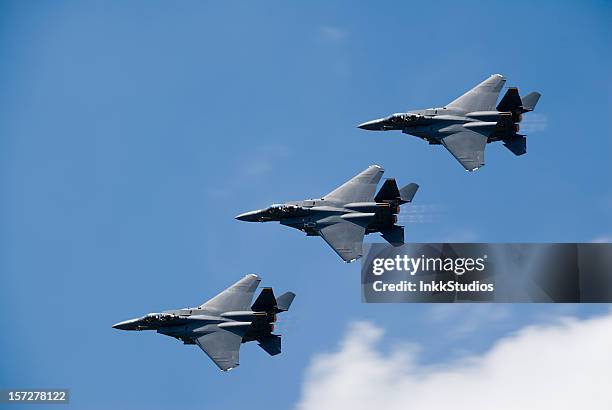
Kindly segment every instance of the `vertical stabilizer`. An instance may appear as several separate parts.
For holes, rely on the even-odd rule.
[[[296,295],[292,292],[286,292],[278,297],[276,300],[277,304],[277,310],[282,312],[283,311],[288,311]]]
[[[532,92],[523,97],[522,96],[522,101],[523,109],[526,111],[533,111],[539,100],[541,96],[541,94],[537,92]]]
[[[419,188],[419,185],[415,183],[411,183],[407,185],[400,189],[400,198],[402,202],[403,203],[407,203],[412,202],[413,199],[415,195]]]

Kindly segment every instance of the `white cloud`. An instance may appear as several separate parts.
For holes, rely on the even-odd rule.
[[[359,322],[352,324],[337,352],[316,355],[307,371],[301,398],[297,406],[299,410],[318,410],[347,408],[353,410],[378,408],[393,410],[417,409],[422,410],[468,410],[489,409],[504,410],[553,408],[557,410],[572,409],[609,410],[612,406],[612,395],[610,370],[612,366],[612,311],[609,315],[583,320],[565,318],[553,324],[529,326],[510,336],[501,339],[486,352],[445,363],[429,365],[418,364],[418,346],[399,346],[388,353],[381,351],[377,345],[384,331],[369,322]]]

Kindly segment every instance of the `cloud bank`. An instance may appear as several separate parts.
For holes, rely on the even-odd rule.
[[[301,399],[296,407],[300,410],[348,409],[355,410],[379,408],[389,410],[419,409],[462,410],[494,409],[498,410],[537,409],[575,410],[579,408],[594,410],[612,410],[612,314],[583,320],[569,318],[562,319],[553,324],[529,326],[496,342],[488,351],[451,362],[433,365],[424,365],[417,362],[419,347],[414,345],[398,346],[387,354],[378,347],[384,331],[369,322],[357,322],[352,324],[336,352],[316,355],[306,373]]]

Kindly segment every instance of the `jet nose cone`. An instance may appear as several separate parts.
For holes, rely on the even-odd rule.
[[[252,222],[256,222],[260,219],[258,217],[260,211],[250,211],[236,216],[235,219],[242,221]]]
[[[358,125],[357,127],[364,130],[373,130],[371,131],[381,130],[381,119],[375,119],[377,120],[368,121]]]
[[[367,130],[369,125],[368,121],[363,123],[358,125],[357,128]]]
[[[124,330],[133,330],[134,328],[133,323],[134,325],[135,320],[128,320],[126,321],[120,322],[113,325],[111,326],[115,329]]]

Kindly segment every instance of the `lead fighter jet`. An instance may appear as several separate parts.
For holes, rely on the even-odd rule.
[[[404,241],[404,230],[402,226],[395,225],[401,205],[411,202],[418,188],[417,184],[411,183],[399,190],[395,179],[387,179],[375,196],[374,192],[384,172],[383,168],[377,165],[372,165],[333,191],[319,199],[313,199],[289,202],[259,210],[244,213],[236,217],[237,220],[252,222],[278,221],[282,224],[305,232],[307,236],[321,236],[345,262],[350,262],[362,256],[362,247],[364,235],[380,231],[384,239],[394,245],[401,245]]]
[[[400,130],[404,133],[416,136],[434,145],[443,145],[461,164],[467,171],[474,171],[485,164],[484,153],[486,144],[495,141],[502,141],[505,147],[518,156],[526,153],[526,137],[518,132],[523,113],[533,111],[541,95],[537,91],[520,98],[517,88],[509,88],[497,106],[495,105],[500,91],[506,80],[501,74],[495,74],[444,107],[417,110],[393,114],[387,117],[359,124],[358,128],[375,131]]]
[[[161,313],[151,313],[139,318],[129,320],[115,324],[113,328],[124,330],[155,330],[159,333],[176,338],[186,344],[197,344],[223,372],[239,366],[239,350],[242,342],[258,341],[260,347],[272,356],[281,353],[281,340],[279,335],[272,334],[277,313],[287,311],[296,295],[290,291],[276,298],[271,288],[263,288],[255,302],[251,305],[254,293],[260,282],[259,276],[249,274],[210,300],[197,307],[165,311]]]

